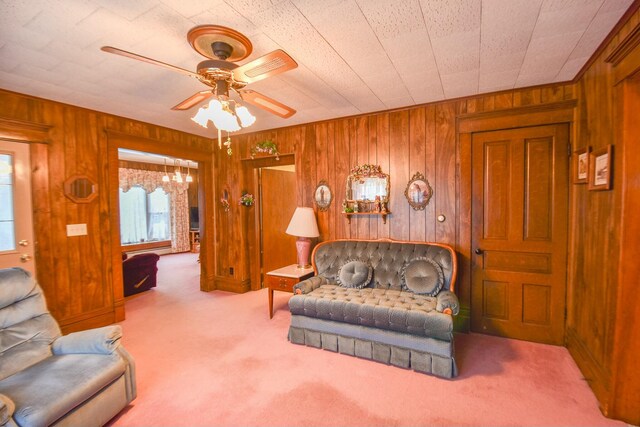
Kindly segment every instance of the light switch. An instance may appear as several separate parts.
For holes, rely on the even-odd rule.
[[[84,222],[83,224],[67,224],[67,236],[76,236],[87,235],[87,226]]]

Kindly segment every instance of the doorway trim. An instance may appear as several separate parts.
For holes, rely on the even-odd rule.
[[[250,249],[250,256],[257,260],[257,263],[248,263],[252,266],[258,266],[250,271],[251,285],[251,291],[261,290],[263,271],[263,263],[261,251],[262,245],[261,238],[262,234],[261,229],[261,208],[259,209],[254,209],[254,214],[253,225],[249,231],[249,241],[252,242]],[[261,186],[260,169],[266,167],[295,165],[295,154],[279,154],[279,161],[273,157],[269,156],[252,159],[242,159],[242,164],[252,176],[253,191],[258,192],[262,191]]]
[[[471,261],[472,187],[472,158],[471,145],[473,133],[517,128],[567,123],[569,127],[569,139],[570,143],[575,140],[575,122],[577,100],[570,100],[560,102],[478,113],[466,114],[457,117],[456,122],[458,141],[459,170],[460,176],[458,193],[457,210],[459,214],[456,247],[459,265],[458,274],[458,287],[457,294],[460,299],[461,305],[458,323],[461,330],[470,331],[471,313]],[[572,192],[569,188],[569,212],[571,212]],[[571,233],[568,238],[570,247],[573,241]],[[568,251],[570,265],[572,252]]]
[[[110,129],[104,129],[107,137],[107,147],[109,171],[108,178],[108,187],[110,211],[109,219],[111,228],[111,257],[115,318],[116,322],[124,320],[125,316],[124,307],[124,294],[122,269],[115,267],[122,263],[119,217],[119,199],[117,189],[119,185],[118,148],[148,152],[175,157],[187,157],[198,162],[198,201],[201,213],[200,218],[201,247],[200,256],[200,290],[205,291],[215,290],[214,269],[215,250],[214,243],[214,204],[212,156],[211,152],[169,144],[165,141],[140,137]]]

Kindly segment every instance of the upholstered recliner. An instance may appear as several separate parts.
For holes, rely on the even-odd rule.
[[[100,426],[105,424],[132,401],[136,397],[135,366],[132,358],[120,344],[121,326],[111,326],[74,333],[62,337],[58,325],[47,309],[45,299],[40,286],[21,268],[0,269],[0,426]]]
[[[148,290],[156,286],[157,270],[158,272],[157,264],[159,259],[159,255],[152,253],[144,253],[128,257],[123,260],[123,274],[124,296],[128,296]]]

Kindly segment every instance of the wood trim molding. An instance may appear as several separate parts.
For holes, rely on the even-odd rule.
[[[604,61],[613,65],[613,77],[615,86],[620,83],[640,70],[640,25],[639,23]]]
[[[250,279],[240,280],[231,279],[227,277],[219,276],[215,276],[215,289],[218,290],[227,291],[237,293],[245,293],[251,290]]]
[[[50,143],[50,139],[49,132],[52,127],[51,125],[30,122],[4,117],[0,117],[0,139],[16,142],[41,143],[46,144]]]
[[[161,248],[171,248],[171,240],[165,240],[163,241],[158,241],[145,243],[125,245],[121,246],[123,252],[132,252],[146,250]]]
[[[570,100],[561,102],[514,108],[507,110],[496,110],[487,112],[467,114],[461,115],[457,117],[457,121],[458,133],[470,133],[484,131],[515,128],[545,124],[551,124],[569,122],[573,122],[574,110],[577,105],[577,100]]]
[[[249,158],[241,159],[243,166],[254,168],[291,165],[295,164],[295,156],[292,152],[288,154],[280,154],[278,157],[279,160],[276,160],[276,156],[266,156],[253,158]]]
[[[640,24],[634,28],[619,44],[605,59],[605,62],[610,63],[614,65],[618,65],[640,42]]]
[[[598,399],[602,412],[606,415],[608,412],[608,399],[609,395],[607,391],[609,387],[608,382],[608,377],[600,364],[595,359],[579,337],[573,328],[567,327],[565,331],[565,346],[580,369],[585,379]]]
[[[104,130],[110,142],[116,144],[121,148],[128,148],[142,151],[153,152],[160,152],[165,155],[176,157],[181,157],[185,156],[185,148],[160,139],[151,139],[107,128]],[[211,161],[212,151],[208,151],[191,148],[187,150],[190,160],[199,161]]]

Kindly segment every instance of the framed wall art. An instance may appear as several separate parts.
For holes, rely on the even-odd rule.
[[[316,204],[319,211],[324,211],[328,209],[331,203],[332,199],[332,194],[327,182],[323,180],[321,180],[318,185],[315,191],[314,195],[314,199]]]
[[[589,168],[589,156],[591,151],[591,147],[587,145],[587,147],[576,150],[573,157],[572,180],[574,184],[585,184],[588,182]]]
[[[611,182],[613,162],[612,162],[613,148],[611,144],[607,145],[607,146],[597,150],[591,151],[589,159],[589,176],[588,180],[589,190],[609,190],[613,187]]]
[[[404,193],[410,206],[415,210],[424,210],[433,194],[433,191],[428,181],[420,172],[416,172],[408,183]]]

